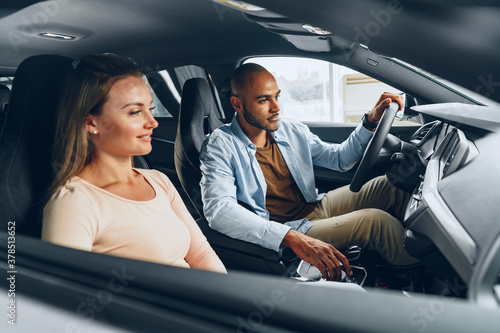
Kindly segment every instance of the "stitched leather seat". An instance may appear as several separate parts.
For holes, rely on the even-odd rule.
[[[0,84],[0,136],[1,138],[3,132],[4,126],[4,121],[6,117],[10,98],[11,91],[10,90],[6,85],[2,84]]]
[[[51,55],[41,55],[28,58],[21,63],[14,77],[8,115],[5,121],[5,129],[0,139],[0,204],[1,228],[5,229],[8,221],[16,221],[16,232],[36,236],[40,236],[41,226],[41,213],[45,192],[52,179],[51,155],[50,150],[54,139],[56,120],[56,108],[61,88],[67,73],[70,72],[72,60],[66,57]]]
[[[224,123],[219,120],[216,112],[215,105],[210,88],[206,80],[201,78],[192,78],[185,82],[182,93],[178,126],[175,144],[175,166],[180,181],[186,193],[192,202],[200,217],[203,217],[203,207],[199,183],[201,179],[199,156],[204,139]]]

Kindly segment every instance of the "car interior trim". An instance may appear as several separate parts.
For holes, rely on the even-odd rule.
[[[449,122],[455,122],[459,124],[465,124],[486,130],[493,131],[500,129],[500,107],[472,105],[457,103],[441,103],[439,104],[413,106],[412,111],[435,117],[445,119]]]
[[[469,297],[476,300],[482,306],[492,308],[500,306],[500,273],[499,269],[500,265],[500,239],[498,237],[487,253],[482,261],[477,263],[478,269],[472,277],[469,286]],[[492,293],[492,288],[494,292]]]
[[[171,144],[175,144],[175,141],[173,141],[157,137],[154,137],[153,135],[152,139],[158,141]]]
[[[434,215],[441,225],[447,232],[449,236],[455,243],[460,251],[466,258],[470,265],[474,265],[477,259],[477,246],[471,237],[461,225],[454,215],[449,209],[439,194],[437,186],[439,171],[439,159],[435,158],[431,158],[427,167],[423,189],[423,199],[430,210]]]

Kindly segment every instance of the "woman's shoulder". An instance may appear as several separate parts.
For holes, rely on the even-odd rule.
[[[169,198],[175,197],[175,193],[176,191],[175,187],[169,178],[165,174],[160,171],[152,169],[134,169],[143,175],[148,182],[152,185],[155,190],[162,190],[156,194],[158,194],[161,192],[165,193]]]
[[[67,182],[59,188],[53,193],[48,201],[45,206],[44,210],[51,209],[55,209],[57,210],[69,208],[77,206],[91,206],[94,201],[91,189],[87,185],[82,179],[78,177],[74,177]]]
[[[153,169],[143,169],[135,168],[136,171],[143,175],[146,179],[147,180],[156,184],[160,185],[161,187],[168,188],[171,186],[171,182],[169,178],[166,175],[160,171]]]
[[[50,201],[52,201],[56,199],[60,199],[64,198],[67,200],[71,199],[72,200],[80,200],[84,198],[89,198],[90,190],[85,181],[79,177],[75,176],[68,181],[63,185],[56,190],[51,196]]]
[[[148,169],[134,168],[135,170],[144,176],[155,180],[161,180],[168,179],[168,177],[163,173],[157,170],[153,169]]]

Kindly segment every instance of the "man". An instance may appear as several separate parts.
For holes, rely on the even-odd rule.
[[[365,249],[378,251],[384,259],[393,264],[406,265],[418,262],[403,249],[404,229],[400,221],[385,211],[391,209],[401,216],[408,199],[408,195],[390,185],[384,176],[368,182],[359,193],[354,194],[346,187],[318,195],[314,182],[313,164],[339,171],[349,170],[359,161],[372,135],[371,130],[381,118],[384,109],[394,100],[403,106],[402,96],[386,93],[382,95],[374,108],[364,117],[366,118],[342,144],[327,144],[311,133],[307,127],[298,121],[279,118],[280,107],[278,101],[280,90],[274,77],[262,66],[255,64],[245,64],[236,69],[231,79],[231,103],[236,112],[233,122],[218,129],[205,141],[200,155],[202,176],[201,187],[205,215],[211,227],[231,237],[254,243],[278,251],[281,246],[290,247],[297,256],[317,267],[326,280],[339,280],[341,276],[341,261],[347,273],[351,274],[350,266],[344,255],[334,247],[345,248],[351,245],[358,245]]]

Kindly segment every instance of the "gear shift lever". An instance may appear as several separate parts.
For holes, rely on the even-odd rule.
[[[320,271],[314,266],[302,260],[299,265],[297,269],[297,273],[303,278],[310,281],[317,281],[323,278],[322,277]],[[341,282],[346,282],[355,283],[361,286],[363,286],[365,280],[367,275],[366,270],[362,267],[355,266],[351,265],[354,273],[352,277],[347,275],[342,269],[342,275]],[[358,246],[350,246],[344,253],[344,254],[350,263],[356,261],[360,258],[361,254],[361,248]]]
[[[350,247],[343,253],[349,262],[350,263],[359,260],[359,259],[361,255],[361,247],[360,247],[356,245]]]

